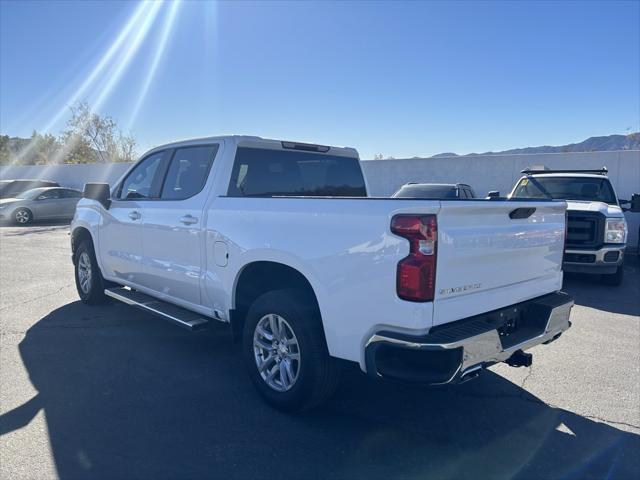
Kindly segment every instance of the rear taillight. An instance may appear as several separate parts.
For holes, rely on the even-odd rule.
[[[434,297],[436,268],[437,238],[437,224],[436,215],[396,215],[391,222],[391,232],[406,239],[410,242],[410,250],[409,255],[400,261],[397,266],[397,294],[401,299],[416,302],[423,302],[432,301]]]

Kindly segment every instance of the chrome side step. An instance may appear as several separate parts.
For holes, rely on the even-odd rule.
[[[201,330],[207,328],[210,324],[210,319],[191,311],[157,299],[149,295],[124,287],[113,288],[105,289],[104,294],[123,303],[137,307],[143,310],[161,317],[191,331]]]

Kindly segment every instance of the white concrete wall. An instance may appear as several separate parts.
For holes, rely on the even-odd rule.
[[[62,186],[76,188],[82,190],[86,182],[104,182],[112,184],[116,182],[132,164],[130,163],[109,163],[105,164],[71,164],[49,165],[5,166],[0,166],[0,179],[15,179],[19,178],[30,179],[44,179],[58,182]]]
[[[520,171],[528,166],[539,165],[560,169],[585,169],[607,167],[609,171],[609,177],[621,198],[626,198],[640,189],[640,151],[617,151],[613,152],[602,152],[483,156],[461,157],[445,157],[420,159],[368,160],[362,162],[372,195],[388,196],[408,181],[432,183],[467,183],[473,186],[479,196],[484,196],[489,190],[497,190],[505,194],[509,192],[517,179],[521,176]]]
[[[404,184],[408,182],[441,183],[467,183],[472,186],[478,196],[485,196],[489,190],[497,190],[506,195],[521,175],[520,171],[528,166],[541,165],[558,169],[593,169],[605,166],[609,169],[609,177],[620,199],[630,199],[633,193],[640,193],[640,151],[627,151],[507,155],[474,156],[468,157],[446,157],[418,159],[370,160],[361,162],[369,185],[370,194],[376,196],[388,196]],[[640,223],[640,213],[627,213],[626,217],[630,227],[629,243],[635,247],[638,243],[638,230]]]
[[[449,183],[467,183],[474,187],[477,195],[484,196],[489,190],[499,190],[503,195],[509,192],[525,167],[533,165],[545,165],[552,168],[597,168],[608,166],[609,176],[620,199],[629,199],[633,193],[640,193],[640,151],[617,151],[607,152],[477,156],[469,157],[446,157],[419,159],[365,160],[362,164],[368,182],[371,196],[389,196],[406,182]],[[0,178],[42,178],[56,181],[62,185],[82,189],[86,182],[99,181],[114,184],[130,165],[122,163],[110,164],[62,165],[42,166],[0,166]],[[627,212],[626,216],[630,226],[630,245],[637,245],[640,214]]]

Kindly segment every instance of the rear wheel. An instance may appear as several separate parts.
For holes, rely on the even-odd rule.
[[[622,282],[624,277],[624,269],[623,264],[617,267],[616,272],[612,274],[602,274],[602,282],[607,285],[615,286],[619,286]]]
[[[32,213],[29,209],[25,208],[18,208],[13,214],[13,218],[15,223],[23,225],[30,224],[33,219]]]
[[[83,303],[90,304],[97,304],[104,303],[107,298],[104,293],[105,285],[105,281],[102,276],[96,260],[92,242],[88,240],[84,240],[78,246],[74,254],[75,276],[76,287],[79,295]]]
[[[335,360],[329,356],[319,314],[307,297],[304,291],[285,289],[266,293],[259,297],[250,307],[244,327],[243,340],[243,353],[250,376],[259,392],[267,402],[276,408],[287,411],[301,411],[315,407],[331,396],[337,385],[339,378],[339,368]]]

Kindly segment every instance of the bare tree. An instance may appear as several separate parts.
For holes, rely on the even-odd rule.
[[[118,137],[119,157],[117,161],[124,162],[133,162],[136,158],[137,154],[136,151],[136,147],[137,143],[135,139],[132,135],[124,135],[120,131]]]
[[[116,121],[111,116],[102,116],[92,111],[88,103],[84,102],[71,107],[71,117],[67,124],[68,129],[63,133],[63,142],[67,151],[66,160],[72,163],[108,162],[131,161],[135,158],[136,140],[130,135],[124,135],[118,128]]]

